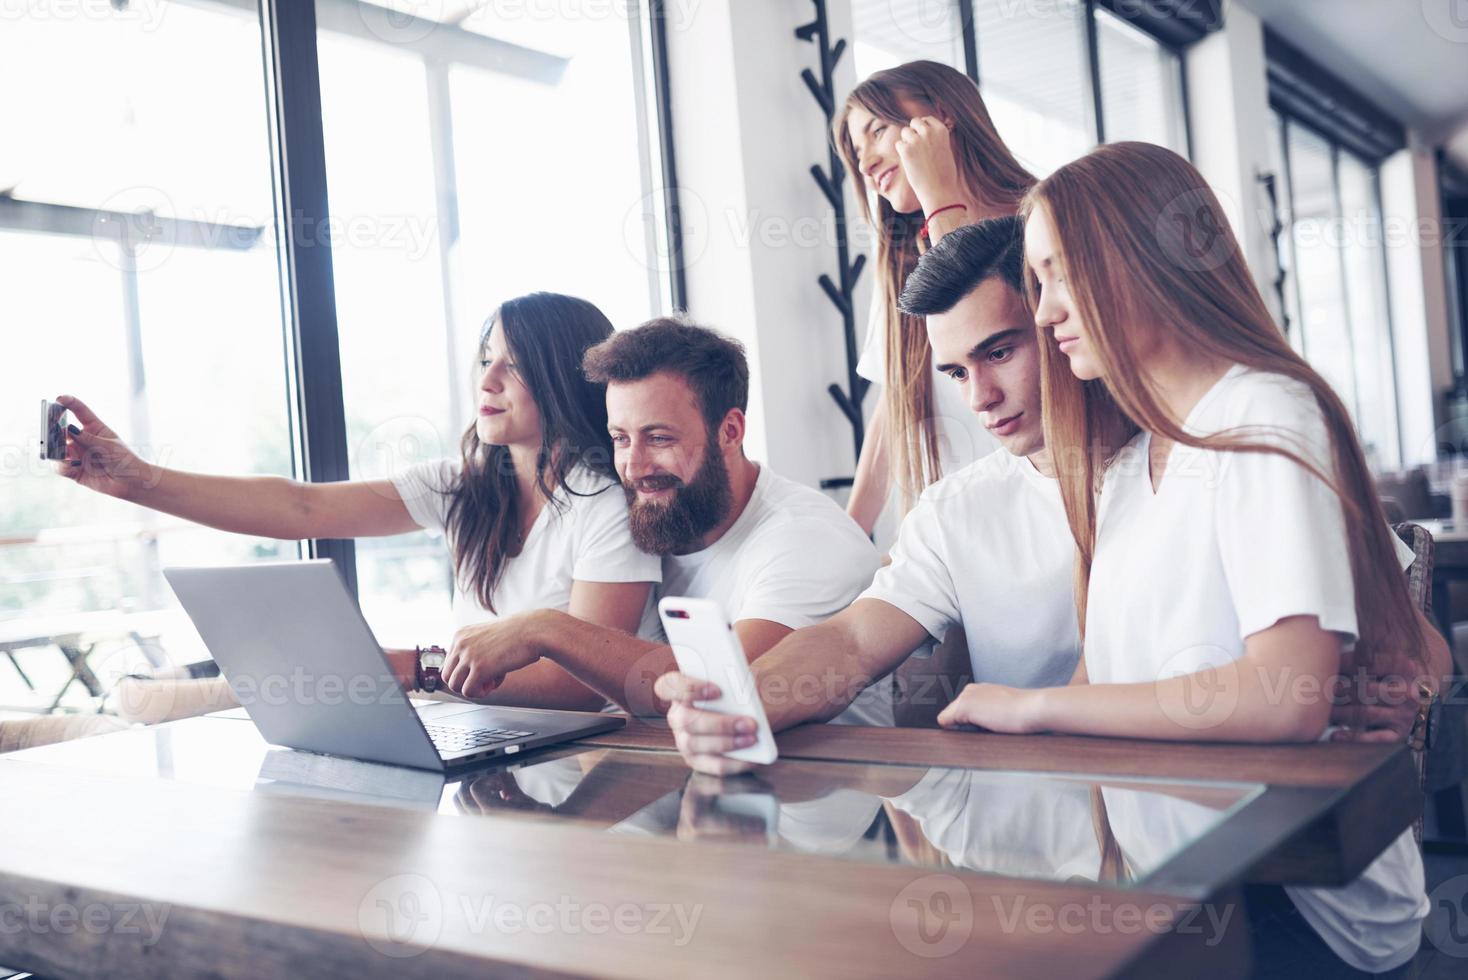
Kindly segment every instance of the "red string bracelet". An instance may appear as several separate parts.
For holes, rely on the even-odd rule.
[[[957,209],[967,210],[966,205],[961,203],[955,203],[937,209],[927,216],[919,231],[922,237],[927,238],[929,234],[929,224],[932,219],[946,211]]]

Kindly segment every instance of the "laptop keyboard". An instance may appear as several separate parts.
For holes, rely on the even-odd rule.
[[[468,728],[445,725],[426,724],[425,727],[434,745],[441,753],[451,754],[492,745],[497,743],[517,740],[533,736],[534,732],[492,728]]]

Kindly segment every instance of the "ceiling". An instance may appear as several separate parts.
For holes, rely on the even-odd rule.
[[[1261,18],[1267,26],[1393,116],[1421,134],[1430,145],[1445,144],[1458,165],[1468,169],[1468,0],[1235,0]]]

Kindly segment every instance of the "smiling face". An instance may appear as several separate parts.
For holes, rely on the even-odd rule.
[[[1038,206],[1025,223],[1025,254],[1027,266],[1037,280],[1039,293],[1034,322],[1039,328],[1051,330],[1061,351],[1068,359],[1072,373],[1083,381],[1101,378],[1104,371],[1091,343],[1089,328],[1082,320],[1071,295],[1059,251],[1059,239],[1047,210]]]
[[[1007,451],[1017,456],[1028,456],[1044,448],[1041,402],[1039,354],[1036,333],[1021,297],[998,276],[991,276],[970,292],[947,312],[931,314],[925,318],[935,366],[946,376],[961,387],[969,406]]]
[[[629,523],[636,546],[651,554],[681,553],[725,519],[733,503],[730,479],[718,433],[711,434],[696,394],[683,377],[665,371],[634,381],[609,383],[607,390],[608,427],[612,438],[615,465],[629,502]]]
[[[480,352],[479,367],[477,434],[482,443],[493,445],[539,445],[541,441],[541,418],[538,406],[515,366],[513,357],[507,346],[504,331],[498,323],[491,325]]]
[[[859,170],[868,192],[875,192],[887,201],[892,208],[900,213],[913,213],[921,210],[921,206],[903,171],[896,147],[903,125],[875,115],[860,105],[852,105],[847,115],[847,129],[855,150]]]

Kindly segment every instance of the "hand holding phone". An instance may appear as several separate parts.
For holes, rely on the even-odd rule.
[[[751,717],[757,724],[755,745],[723,753],[730,759],[765,764],[773,763],[779,757],[774,738],[755,684],[747,657],[729,619],[717,602],[705,599],[666,597],[659,601],[659,614],[680,671],[688,677],[711,682],[721,690],[718,698],[693,703],[696,708],[716,713]]]

